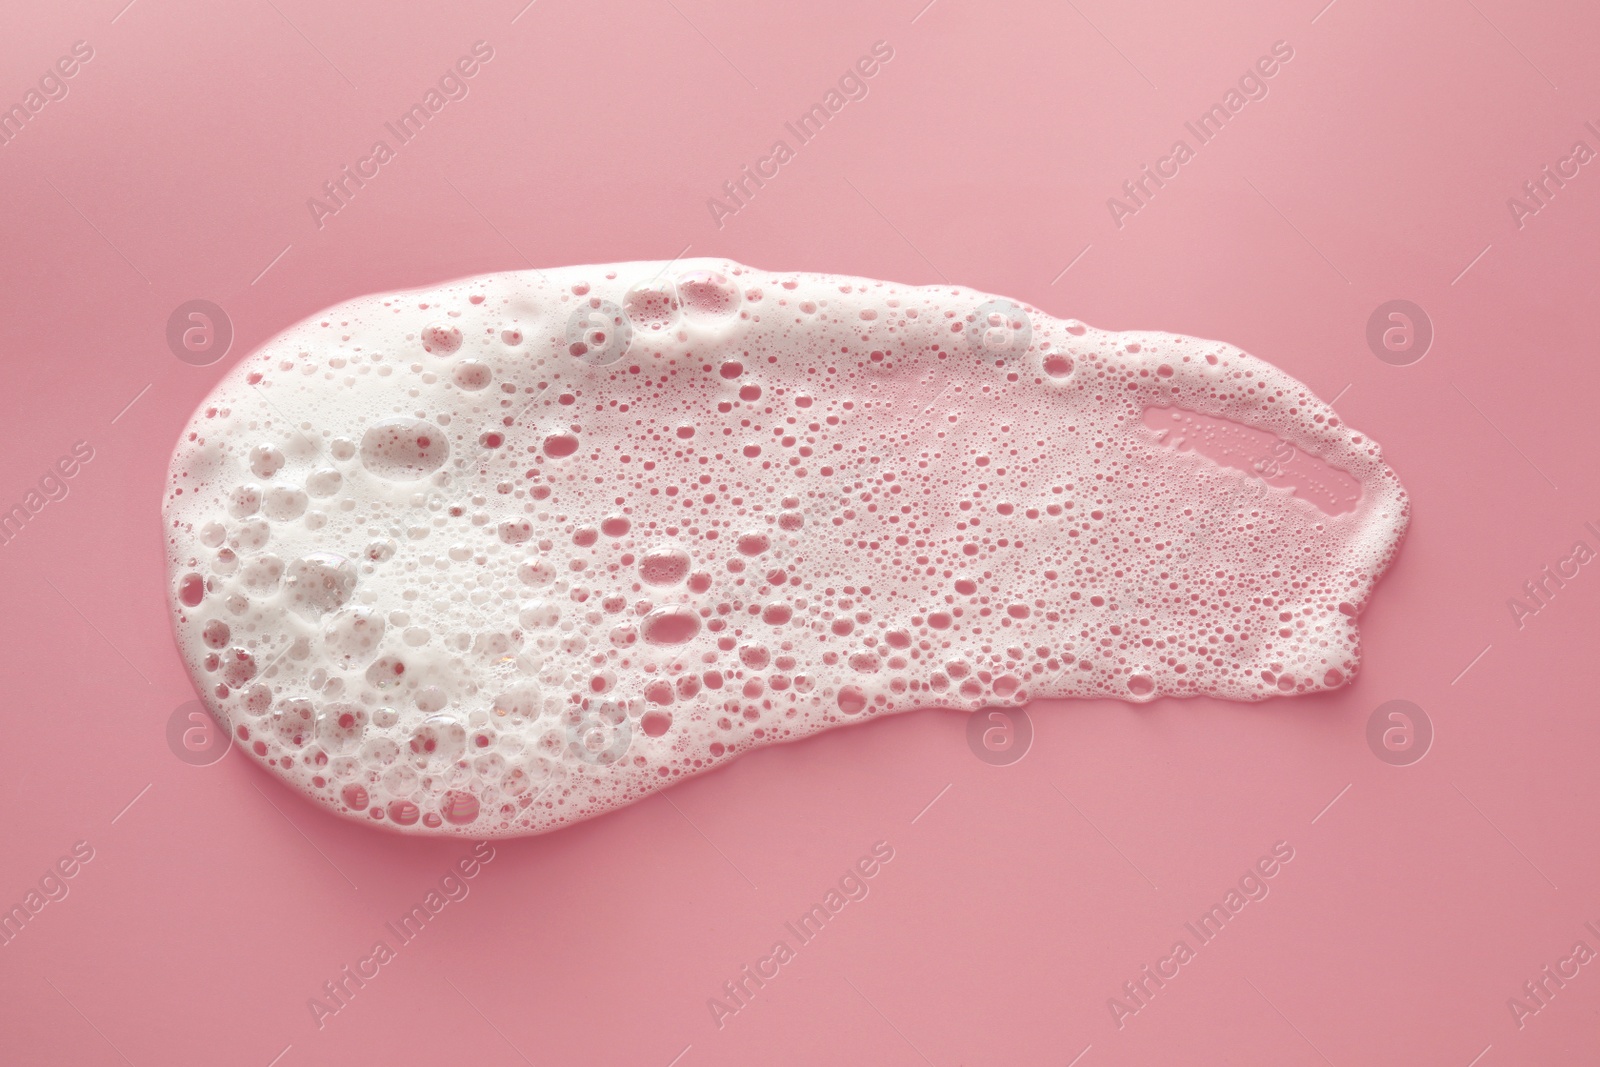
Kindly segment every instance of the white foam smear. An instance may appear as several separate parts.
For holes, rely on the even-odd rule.
[[[1204,695],[1243,700],[1337,688],[1358,668],[1358,615],[1404,534],[1407,497],[1376,446],[1283,372],[1228,345],[1155,332],[1104,332],[968,289],[761,270],[698,259],[507,273],[350,301],[291,328],[239,363],[192,417],[173,458],[165,509],[177,640],[200,693],[240,746],[305,794],[352,818],[399,830],[487,837],[542,832],[640,799],[756,747],[919,706],[975,709],[1050,697]]]

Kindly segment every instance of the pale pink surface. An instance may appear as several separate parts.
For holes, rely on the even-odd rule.
[[[9,105],[79,38],[96,55],[0,154],[7,222],[0,274],[7,315],[0,500],[7,508],[81,438],[97,455],[0,555],[5,584],[6,779],[0,902],[9,907],[79,839],[97,854],[0,954],[0,1060],[33,1064],[640,1063],[1068,1064],[1587,1064],[1600,1057],[1600,979],[1588,965],[1519,1031],[1505,1001],[1600,925],[1600,784],[1592,673],[1600,582],[1591,564],[1519,631],[1505,602],[1600,521],[1595,386],[1597,188],[1592,163],[1519,231],[1505,201],[1600,122],[1599,15],[1585,5],[1276,3],[1142,4],[815,3],[774,8],[709,1],[455,4],[449,13],[380,5],[112,3],[8,6],[0,99]],[[962,714],[918,712],[759,752],[649,802],[546,837],[503,843],[471,888],[319,1030],[306,1003],[468,850],[464,843],[394,838],[321,814],[236,754],[193,768],[168,750],[167,718],[193,695],[170,636],[157,505],[175,432],[228,364],[291,322],[350,296],[495,269],[669,257],[686,248],[762,266],[969,285],[1109,328],[1163,329],[1234,342],[1302,379],[1384,447],[1415,508],[1407,544],[1361,620],[1366,664],[1356,683],[1332,695],[1247,706],[1213,701],[1034,705],[1032,752],[1007,768],[973,758]],[[304,203],[479,38],[496,50],[470,87],[319,232]],[[704,203],[881,38],[896,57],[748,206],[717,228]],[[720,1031],[705,1004],[879,839],[897,854],[835,921]],[[1234,121],[1119,231],[1104,203],[1281,38],[1296,54]],[[1106,1004],[1279,839],[1297,857],[1121,1031]],[[228,361],[196,369],[166,350],[168,312],[195,296],[223,304],[238,332]],[[1438,735],[1422,762],[1394,768],[1368,751],[1365,723],[1378,704],[1403,697],[1425,708]],[[1367,315],[1394,297],[1424,306],[1436,337],[1421,363],[1390,367],[1366,349]]]

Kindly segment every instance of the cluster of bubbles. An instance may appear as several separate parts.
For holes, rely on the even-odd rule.
[[[1160,333],[1109,333],[955,286],[911,287],[857,278],[763,272],[721,260],[580,267],[477,277],[432,290],[360,298],[291,328],[239,364],[197,411],[173,455],[165,512],[177,637],[203,699],[241,747],[307,794],[349,816],[399,830],[491,836],[541,832],[621,805],[759,746],[909,708],[1012,706],[1040,697],[1207,695],[1246,700],[1338,687],[1358,668],[1357,615],[1403,534],[1407,499],[1376,447],[1289,376],[1228,346]],[[1359,504],[1331,515],[1250,473],[1164,446],[1144,418],[1151,407],[1187,410],[1269,431],[1359,482]]]

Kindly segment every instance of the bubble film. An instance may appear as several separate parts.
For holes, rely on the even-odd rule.
[[[200,695],[242,748],[304,794],[346,816],[401,831],[487,837],[540,833],[623,805],[758,747],[917,707],[976,709],[1051,697],[1212,696],[1245,701],[1338,688],[1359,668],[1358,616],[1405,532],[1407,497],[1375,444],[1289,376],[1229,345],[1157,332],[1106,332],[967,288],[764,271],[717,259],[505,273],[350,301],[292,327],[235,366],[196,412],[176,447],[163,509],[176,637]]]

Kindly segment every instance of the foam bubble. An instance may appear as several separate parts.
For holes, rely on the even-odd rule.
[[[405,832],[486,836],[538,833],[617,807],[763,745],[910,708],[1014,706],[1040,696],[1151,698],[1205,695],[1248,701],[1342,686],[1359,668],[1358,616],[1406,528],[1407,498],[1376,445],[1287,375],[1229,345],[1154,332],[1111,333],[965,288],[759,271],[724,260],[590,266],[472,278],[430,290],[352,300],[290,329],[241,362],[196,411],[174,454],[165,508],[176,635],[197,689],[244,749],[307,795],[349,817]]]

